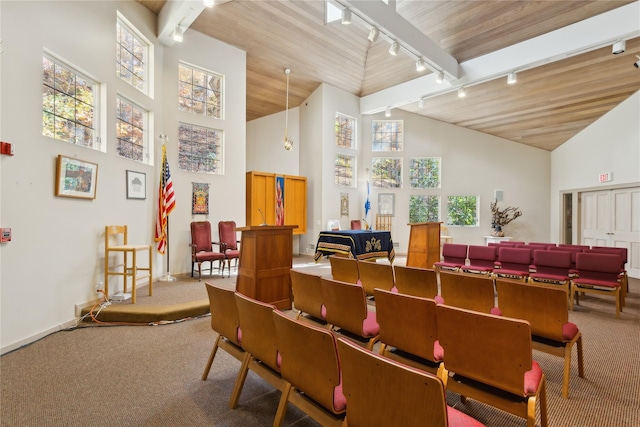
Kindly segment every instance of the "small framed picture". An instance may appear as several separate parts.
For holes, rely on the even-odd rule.
[[[128,170],[126,172],[126,187],[127,199],[146,199],[146,175],[145,173]]]
[[[395,194],[391,193],[378,193],[378,213],[382,215],[389,215],[394,216],[395,206]]]
[[[71,158],[61,155],[57,157],[56,174],[55,195],[61,197],[92,199],[96,199],[96,193],[98,164]]]

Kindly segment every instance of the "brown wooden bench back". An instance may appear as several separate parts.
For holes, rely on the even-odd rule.
[[[322,277],[321,279],[323,295],[323,299],[326,309],[326,321],[330,324],[362,337],[363,329],[363,322],[367,315],[367,304],[364,289],[360,285],[348,283]]]
[[[531,333],[528,321],[491,315],[444,305],[436,306],[439,342],[444,350],[444,366],[449,371],[519,396],[524,396],[524,374],[532,368]]]
[[[281,356],[281,375],[296,388],[334,414],[340,413],[345,411],[336,411],[334,407],[334,388],[340,384],[340,369],[336,344],[334,336],[329,330],[298,321],[275,309],[272,313],[277,333],[277,346]]]
[[[395,285],[399,293],[427,298],[433,298],[438,294],[437,275],[436,270],[422,268],[394,265],[395,281]]]
[[[276,332],[272,312],[276,308],[272,305],[258,301],[236,292],[235,296],[242,333],[242,347],[255,358],[259,360],[275,371],[279,371],[277,364]]]
[[[453,272],[440,271],[440,294],[446,305],[454,306],[485,313],[489,313],[494,306],[495,302],[493,278],[482,275],[455,273]]]
[[[380,341],[387,345],[430,361],[435,362],[434,355],[434,343],[437,339],[436,304],[434,300],[376,289],[375,293],[376,309],[376,319],[380,327]]]
[[[443,427],[447,426],[447,412],[443,382],[435,376],[399,363],[366,350],[342,338],[338,338],[338,345],[343,375],[343,389],[347,402],[347,421],[349,427],[388,426],[418,426]]]
[[[532,334],[537,336],[563,342],[562,329],[563,325],[568,322],[568,297],[567,292],[564,288],[540,285],[527,284],[517,281],[496,279],[496,286],[498,294],[498,304],[502,312],[503,316],[527,320],[530,324]]]
[[[331,269],[332,279],[349,283],[356,283],[359,279],[358,263],[357,260],[339,256],[333,255],[329,257]]]
[[[318,319],[322,319],[322,303],[323,305],[321,280],[320,276],[307,273],[293,269],[290,271],[293,297],[293,302],[295,309],[308,314]]]
[[[209,283],[205,283],[210,305],[211,321],[211,328],[220,335],[237,345],[241,345],[238,341],[238,330],[240,327],[239,317],[233,290],[219,287]]]
[[[391,290],[394,285],[394,277],[393,268],[391,264],[378,263],[374,261],[357,261],[360,281],[367,295],[373,296],[373,290],[376,288],[380,288],[386,290]]]

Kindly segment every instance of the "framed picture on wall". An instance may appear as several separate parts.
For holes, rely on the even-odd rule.
[[[126,172],[126,181],[127,199],[146,199],[146,175],[145,173],[128,170]]]
[[[389,215],[394,216],[395,212],[395,194],[391,193],[378,193],[378,213],[382,215]]]
[[[61,155],[57,157],[56,172],[55,195],[61,197],[92,199],[96,198],[98,164],[71,158]]]

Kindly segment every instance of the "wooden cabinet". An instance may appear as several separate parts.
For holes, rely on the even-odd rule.
[[[435,262],[440,261],[440,232],[441,222],[425,222],[423,223],[417,223],[407,224],[411,227],[410,232],[409,243],[406,266],[432,269]]]
[[[282,186],[281,193],[284,200],[281,207],[284,211],[284,225],[298,226],[294,229],[293,234],[305,234],[307,230],[307,177],[288,175],[280,175],[273,173],[250,171],[246,173],[246,226],[258,226],[262,224],[275,225],[279,207],[277,202],[278,198],[278,185]]]

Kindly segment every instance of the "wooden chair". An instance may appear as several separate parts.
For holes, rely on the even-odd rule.
[[[357,261],[360,282],[364,289],[367,296],[373,296],[375,287],[387,290],[393,289],[395,281],[393,267],[391,264],[379,263],[372,261]]]
[[[324,317],[322,311],[323,302],[322,295],[322,288],[320,276],[293,269],[290,270],[291,277],[293,300],[294,309],[298,311],[296,319],[300,319],[305,314],[318,321],[324,322]]]
[[[211,329],[218,334],[213,346],[210,356],[201,379],[206,380],[219,347],[241,362],[246,354],[240,343],[239,338],[241,334],[238,312],[236,307],[235,292],[232,290],[213,285],[205,282],[205,285],[209,299],[211,318]]]
[[[362,348],[340,337],[338,343],[343,379],[343,389],[347,402],[347,414],[344,427],[396,426],[409,427],[442,427],[451,426],[482,427],[481,423],[465,414],[447,405],[445,398],[445,388],[441,379],[431,374],[384,357]]]
[[[536,401],[540,403],[541,427],[547,427],[546,383],[544,374],[537,362],[532,360],[531,330],[527,321],[491,315],[439,304],[436,308],[439,341],[444,350],[444,360],[440,378],[447,381],[447,389],[462,395],[463,402],[468,397],[526,419],[528,427],[536,427]]]
[[[433,264],[436,271],[445,270],[453,271],[457,272],[462,266],[466,264],[466,261],[468,249],[468,245],[462,244],[445,243],[442,248],[442,253],[443,261],[440,261]]]
[[[577,351],[579,377],[584,378],[584,369],[582,345],[582,336],[577,326],[568,320],[568,294],[566,289],[562,288],[540,285],[525,284],[508,280],[497,279],[496,283],[499,305],[503,316],[526,320],[530,323],[533,349],[541,351],[564,358],[562,397],[566,399],[569,394],[569,380],[572,350],[575,343]]]
[[[458,307],[485,313],[500,314],[499,310],[495,305],[494,279],[488,276],[472,274],[465,274],[442,271],[440,274],[440,297],[446,305]]]
[[[622,304],[624,307],[626,295],[628,292],[628,277],[626,269],[626,265],[628,260],[628,252],[627,248],[623,247],[610,247],[594,246],[590,249],[583,252],[590,252],[601,253],[616,254],[620,256],[621,266],[621,292]]]
[[[329,258],[331,269],[331,274],[333,279],[336,280],[349,283],[357,283],[359,279],[358,261],[355,259],[332,255]]]
[[[210,275],[212,272],[213,266],[213,262],[218,261],[219,263],[219,268],[224,265],[225,259],[224,253],[213,250],[213,242],[211,236],[211,225],[209,221],[194,221],[190,223],[191,237],[191,242],[192,264],[191,277],[193,277],[194,269],[196,262],[198,266],[199,280],[201,280],[202,274],[202,262],[210,262]]]
[[[229,408],[236,409],[248,371],[251,370],[277,389],[282,392],[288,388],[289,384],[280,374],[278,363],[277,336],[272,312],[276,309],[275,306],[258,301],[236,292],[235,297],[242,334],[240,342],[245,352],[241,367],[236,380],[229,404]],[[282,410],[278,407],[277,414]]]
[[[434,298],[438,293],[437,274],[435,270],[422,268],[402,266],[403,265],[394,265],[395,286],[398,293],[427,298]]]
[[[622,307],[620,266],[620,256],[611,254],[581,252],[576,254],[576,263],[577,277],[572,278],[571,288],[570,309],[573,310],[574,298],[577,304],[579,304],[579,293],[593,293],[603,295],[613,295],[615,299],[616,309],[616,318],[619,318]]]
[[[534,283],[558,285],[565,289],[568,297],[570,291],[571,269],[571,252],[567,251],[545,250],[534,250],[534,257],[528,280],[529,283]]]
[[[231,262],[234,259],[236,270],[240,253],[239,246],[240,242],[237,238],[236,225],[235,221],[219,221],[218,226],[219,242],[215,243],[220,246],[220,252],[222,252],[225,257],[222,268],[222,275],[224,276],[225,265],[228,265],[229,276],[230,278]]]
[[[351,338],[361,341],[365,341],[367,348],[372,349],[379,336],[379,326],[376,320],[376,315],[375,311],[368,308],[365,292],[362,286],[355,284],[343,282],[323,277],[321,278],[323,297],[326,313],[326,320],[334,329]]]
[[[274,427],[281,425],[284,418],[288,401],[293,404],[323,426],[333,426],[338,427],[342,425],[346,409],[346,400],[342,392],[342,382],[336,340],[332,332],[322,328],[298,321],[275,309],[273,314],[277,335],[277,346],[281,359],[280,367],[282,376],[289,384],[282,393],[278,412],[275,418]]]
[[[109,276],[123,276],[123,292],[127,294],[128,284],[128,278],[131,278],[131,303],[136,304],[136,295],[137,281],[141,279],[148,279],[149,296],[152,296],[153,290],[153,253],[151,249],[151,245],[132,245],[128,243],[128,230],[127,225],[111,225],[105,227],[104,277],[104,286],[105,298],[109,299]],[[148,260],[147,267],[140,267],[138,264],[138,252],[143,252],[147,250]],[[123,262],[110,267],[110,259],[112,255],[118,255],[123,254]],[[139,276],[139,270],[147,273]],[[111,243],[115,240],[116,244]]]
[[[387,231],[391,232],[392,218],[393,216],[390,214],[376,214],[375,230],[380,231]]]
[[[436,374],[442,358],[442,351],[437,338],[436,302],[434,300],[376,289],[375,293],[376,309],[376,318],[380,328],[380,344],[379,353],[384,356],[429,372]]]
[[[492,273],[495,277],[515,279],[525,282],[529,275],[529,271],[532,260],[532,249],[515,247],[498,247],[498,255]]]
[[[469,245],[468,248],[468,264],[460,266],[460,271],[466,273],[489,274],[492,272],[497,256],[497,252],[498,246],[491,246]]]
[[[353,230],[361,230],[362,228],[361,220],[351,220],[350,223],[350,229]]]

